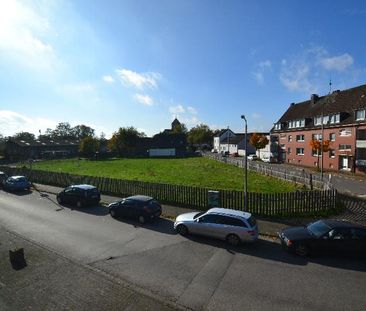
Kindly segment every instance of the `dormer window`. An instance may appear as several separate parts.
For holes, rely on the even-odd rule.
[[[363,109],[357,110],[356,113],[356,119],[355,117],[356,121],[358,121],[365,120],[366,114],[366,110],[365,108]]]
[[[281,130],[282,128],[281,123],[276,123],[275,126],[275,130]]]
[[[340,123],[340,114],[333,114],[335,115],[331,115],[330,118],[330,124]]]
[[[321,115],[320,117],[315,117],[314,120],[314,125],[321,125],[322,119]]]
[[[290,128],[295,128],[304,127],[305,125],[305,119],[301,119],[297,120],[293,120],[288,122],[289,125],[287,126]]]

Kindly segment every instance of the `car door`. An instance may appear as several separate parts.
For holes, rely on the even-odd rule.
[[[133,207],[133,201],[131,200],[125,199],[120,203],[119,210],[119,214],[124,217],[130,218],[134,218],[134,214],[135,214]]]
[[[62,199],[64,203],[69,203],[67,204],[71,203],[71,199],[72,193],[73,188],[71,187],[67,187],[64,191],[62,195]]]
[[[212,237],[217,237],[218,235],[218,227],[220,226],[219,215],[211,214],[207,214],[202,216],[197,220],[197,226],[195,226],[194,231],[197,230],[194,233]]]
[[[350,251],[350,252],[355,253],[360,253],[366,255],[366,229],[360,228],[352,228],[351,231]]]
[[[343,253],[350,251],[351,247],[351,232],[350,228],[335,228],[329,231],[329,240],[328,249],[331,251]]]

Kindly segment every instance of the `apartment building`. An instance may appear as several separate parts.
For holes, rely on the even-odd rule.
[[[279,162],[312,167],[323,166],[323,170],[339,170],[350,171],[361,174],[366,174],[366,85],[363,85],[342,91],[337,90],[325,96],[319,96],[316,94],[312,94],[310,100],[298,103],[292,103],[287,110],[275,124],[271,131],[272,136],[277,136],[278,148],[278,158]],[[330,140],[330,149],[322,155],[321,151],[312,150],[311,143],[311,139],[320,140]]]

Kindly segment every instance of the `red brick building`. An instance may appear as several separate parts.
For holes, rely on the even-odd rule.
[[[310,100],[299,103],[292,103],[288,109],[276,123],[271,131],[272,135],[277,137],[279,149],[278,156],[280,162],[298,165],[315,167],[323,165],[323,170],[342,170],[355,172],[361,174],[366,174],[366,85],[362,85],[354,88],[342,91],[338,90],[329,95],[320,97],[314,93]],[[310,143],[312,139],[320,140],[330,140],[330,152],[324,152],[323,160],[321,153],[312,150]]]

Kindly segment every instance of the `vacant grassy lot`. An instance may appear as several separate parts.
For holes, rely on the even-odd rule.
[[[101,161],[96,161],[72,159],[47,161],[34,163],[33,168],[58,172],[64,172],[83,175],[100,176],[130,180],[135,180],[160,183],[164,183],[204,187],[215,189],[243,190],[244,174],[243,169],[206,158],[187,158],[185,159],[116,159]],[[296,189],[295,185],[272,178],[251,172],[249,172],[248,179],[248,191],[269,193],[276,192],[285,192],[292,191]]]

